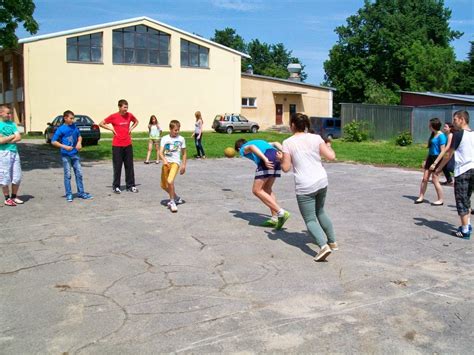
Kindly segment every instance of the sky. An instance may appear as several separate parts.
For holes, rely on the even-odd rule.
[[[305,71],[308,75],[306,82],[320,85],[324,79],[323,62],[327,60],[329,51],[338,40],[334,30],[337,26],[346,24],[347,17],[356,13],[363,5],[363,0],[133,0],[34,0],[36,7],[34,16],[40,26],[39,35],[127,19],[135,17],[146,16],[186,31],[210,38],[214,35],[216,29],[221,30],[227,27],[233,28],[247,43],[254,38],[270,44],[283,43],[286,48],[292,51],[292,55],[299,58],[305,66]],[[458,60],[466,60],[470,47],[469,41],[474,41],[474,0],[445,0],[445,6],[451,9],[452,13],[450,23],[451,29],[465,32],[461,38],[452,42]],[[31,37],[28,33],[19,27],[17,34],[20,38]]]

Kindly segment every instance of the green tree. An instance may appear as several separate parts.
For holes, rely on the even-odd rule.
[[[32,0],[0,0],[0,46],[4,48],[16,48],[18,44],[18,39],[15,33],[19,23],[23,23],[23,27],[31,34],[37,33],[39,27],[38,24],[33,17],[35,6]]]
[[[308,75],[303,71],[304,66],[298,58],[292,56],[292,51],[285,48],[282,43],[272,44],[261,42],[256,38],[246,44],[241,36],[237,34],[235,29],[229,28],[223,30],[215,30],[215,33],[211,40],[228,47],[250,55],[252,59],[246,59],[242,60],[242,71],[246,70],[248,65],[252,65],[255,74],[287,79],[289,75],[287,68],[288,64],[293,63],[298,63],[302,65],[301,79],[304,81]]]
[[[338,41],[329,52],[329,58],[324,64],[326,75],[325,85],[336,87],[335,102],[357,102],[398,103],[399,97],[398,90],[449,91],[456,76],[456,68],[454,52],[449,44],[453,40],[460,37],[462,33],[450,30],[449,21],[452,12],[444,6],[443,0],[365,0],[364,5],[356,14],[349,17],[346,25],[337,27],[335,31],[338,35]]]
[[[460,94],[474,95],[474,41],[470,41],[471,46],[470,51],[468,55],[468,59],[464,61],[458,61],[456,64],[457,71],[455,80],[454,81],[453,92]]]
[[[229,28],[228,27],[223,30],[215,30],[214,37],[210,38],[213,41],[223,45],[241,52],[246,53],[246,46],[244,40],[241,36],[237,34],[235,29]]]

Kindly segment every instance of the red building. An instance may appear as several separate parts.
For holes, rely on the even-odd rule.
[[[446,94],[441,93],[423,92],[418,92],[400,91],[401,95],[401,105],[406,106],[412,106],[416,107],[419,106],[442,105],[450,104],[455,105],[474,105],[474,95]]]

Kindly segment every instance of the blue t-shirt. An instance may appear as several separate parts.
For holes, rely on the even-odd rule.
[[[431,141],[430,147],[429,150],[429,155],[439,155],[441,152],[441,145],[446,145],[447,141],[447,138],[445,134],[439,134],[438,136],[434,137]]]
[[[16,133],[18,130],[16,124],[12,121],[11,120],[3,121],[0,120],[0,136],[6,137]],[[4,151],[7,150],[13,152],[17,152],[17,144],[15,143],[6,143],[4,144],[0,144],[0,151]]]
[[[57,141],[63,145],[75,147],[70,152],[62,148],[60,149],[61,155],[66,156],[72,156],[78,153],[77,149],[75,148],[77,144],[80,134],[79,130],[74,123],[70,125],[62,124],[56,131],[52,139],[52,142]]]
[[[258,165],[260,163],[261,159],[253,153],[244,154],[244,148],[250,145],[255,145],[264,155],[267,150],[271,149],[276,150],[272,145],[267,142],[263,140],[252,140],[242,145],[239,151],[240,155],[249,159],[253,161]]]

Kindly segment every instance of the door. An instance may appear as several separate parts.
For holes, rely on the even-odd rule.
[[[296,105],[297,104],[290,104],[289,107],[289,116],[291,120],[292,115],[296,113],[297,112]]]
[[[283,105],[281,104],[276,104],[276,119],[275,124],[278,125],[282,125],[283,123]]]

